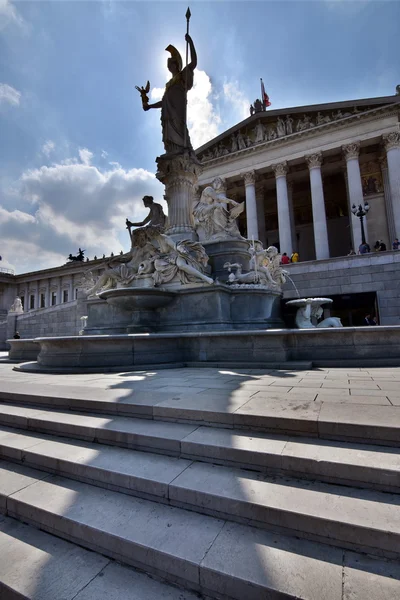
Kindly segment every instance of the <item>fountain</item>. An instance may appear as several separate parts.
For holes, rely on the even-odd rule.
[[[172,54],[167,63],[172,77],[160,102],[149,104],[150,83],[139,89],[144,111],[160,108],[165,154],[157,158],[157,177],[164,185],[168,211],[167,220],[160,205],[147,195],[142,199],[150,211],[143,223],[126,222],[132,244],[129,252],[105,262],[103,274],[97,280],[89,270],[84,275],[79,293],[82,303],[83,327],[77,336],[37,338],[33,340],[10,340],[10,358],[24,356],[24,346],[31,352],[38,347],[37,363],[22,365],[18,369],[69,372],[120,370],[188,364],[245,365],[254,368],[271,365],[279,368],[297,365],[309,369],[316,357],[320,360],[347,359],[350,346],[353,358],[400,356],[397,332],[385,331],[385,343],[381,344],[379,328],[368,328],[360,338],[360,328],[342,328],[339,319],[326,319],[316,325],[312,320],[321,318],[321,304],[331,302],[329,298],[291,300],[288,304],[298,306],[296,330],[284,329],[280,311],[282,288],[288,275],[280,263],[280,255],[274,246],[264,249],[260,241],[242,238],[236,222],[245,205],[227,198],[223,180],[219,177],[198,196],[197,181],[202,168],[193,151],[186,125],[186,92],[192,87],[197,58],[192,39],[186,35],[191,58],[184,69],[179,52],[171,45],[166,49]]]

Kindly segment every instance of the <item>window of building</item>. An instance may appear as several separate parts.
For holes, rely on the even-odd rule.
[[[63,290],[63,303],[69,302],[68,301],[68,290]]]
[[[30,296],[30,303],[29,305],[30,309],[34,309],[35,307],[35,296],[36,295],[32,294]]]
[[[57,304],[57,294],[54,290],[51,295],[51,305],[53,306]]]
[[[20,297],[22,305],[22,308],[24,308],[25,300],[24,296],[22,294]]]
[[[45,295],[46,294],[42,293],[40,295],[40,308],[44,308],[45,306]]]
[[[78,288],[75,288],[75,299],[79,298],[78,297]]]

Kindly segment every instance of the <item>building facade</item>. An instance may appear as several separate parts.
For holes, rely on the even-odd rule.
[[[372,247],[377,240],[382,240],[390,249],[394,239],[400,235],[400,93],[393,96],[279,110],[257,111],[247,119],[201,147],[196,153],[204,166],[199,182],[199,192],[217,177],[223,178],[227,196],[235,200],[246,200],[246,213],[240,224],[242,234],[261,241],[266,245],[275,245],[290,256],[295,249],[303,261],[318,260],[347,255],[352,248],[357,252],[361,242],[361,223],[351,210],[353,205],[358,206],[368,200],[370,209],[364,223],[367,240]]]

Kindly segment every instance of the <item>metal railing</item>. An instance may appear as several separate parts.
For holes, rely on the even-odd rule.
[[[14,270],[9,268],[3,267],[0,266],[0,273],[5,273],[14,275],[15,274]]]

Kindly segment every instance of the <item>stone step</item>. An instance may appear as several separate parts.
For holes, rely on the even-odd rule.
[[[195,600],[199,597],[192,592],[172,586],[160,581],[156,581],[145,574],[119,564],[105,557],[10,518],[0,516],[0,598],[5,600],[107,600],[132,598],[133,589],[135,600]]]
[[[113,416],[108,417],[92,416],[84,413],[51,411],[29,407],[0,404],[0,425],[85,440],[135,449],[147,450],[166,453],[172,456],[178,456],[181,452],[181,441],[198,427],[195,425],[176,423],[168,423],[144,419]]]
[[[201,426],[178,440],[179,446],[171,454],[182,459],[181,464],[186,468],[193,460],[247,469],[273,475],[281,475],[390,492],[400,492],[400,451],[395,448],[296,437],[282,436]],[[67,441],[62,437],[36,433],[32,421],[27,431],[0,426],[0,457],[24,462],[33,466],[55,469],[54,465],[42,462],[48,458],[70,459],[77,463],[85,462],[85,457],[95,456],[99,468],[101,459],[104,469],[110,468],[114,456],[118,456],[118,465],[130,468],[132,455],[129,449],[105,446],[94,443]],[[162,457],[149,458],[149,440],[139,440],[135,447],[146,448],[147,454],[139,453],[144,464],[152,464],[156,458],[160,464]],[[177,459],[166,455],[168,447],[164,452],[165,463],[176,465]],[[163,423],[164,431],[176,430],[174,423]],[[155,451],[159,454],[162,440],[158,439]],[[111,441],[113,446],[119,445],[116,439]],[[165,445],[169,447],[171,439],[170,435]],[[40,457],[44,454],[46,459]]]
[[[0,439],[2,457],[20,461],[25,465],[118,491],[162,502],[225,519],[237,521],[343,547],[389,556],[400,556],[400,514],[399,497],[392,494],[282,477],[271,477],[237,469],[114,448],[79,443],[74,444],[9,433]]]
[[[339,548],[282,535],[141,499],[51,475],[43,477],[43,472],[3,462],[0,471],[0,509],[2,513],[99,553],[216,599],[233,600],[281,600],[285,599],[320,600],[364,600],[368,597],[377,600],[392,600],[400,596],[400,570],[398,562],[379,560]],[[40,532],[41,540],[32,538],[31,534],[14,532],[13,538],[18,537],[14,560],[0,561],[0,581],[7,577],[7,566],[2,572],[2,565],[9,565],[11,575],[5,583],[10,590],[20,579],[14,575],[21,552],[32,559],[20,563],[20,570],[29,584],[29,569],[35,578],[31,585],[53,585],[54,595],[34,595],[35,600],[53,600],[62,596],[57,593],[65,581],[58,573],[56,551],[52,551],[54,572],[51,558],[40,553],[50,553],[47,544],[60,542]],[[135,597],[141,599],[140,595],[120,595],[107,595],[107,578],[103,589],[99,569],[106,576],[108,566],[102,567],[103,558],[90,554],[86,562],[76,549],[76,574],[70,584],[79,586],[92,568],[92,582],[76,596],[76,600],[94,600]],[[46,580],[45,563],[54,577]],[[115,573],[114,585],[121,583],[120,575]],[[160,595],[155,597],[175,600],[176,596]],[[68,574],[71,561],[67,559],[64,575]],[[181,592],[180,600],[187,600],[192,597]],[[43,566],[43,580],[37,567],[38,563]],[[14,546],[7,539],[7,552]],[[112,564],[113,570],[122,568]]]
[[[227,427],[251,429],[268,432],[315,437],[400,447],[400,406],[384,405],[349,404],[293,399],[266,398],[262,395],[252,396],[221,390],[221,394],[191,394],[178,388],[174,389],[143,391],[66,386],[46,385],[23,385],[1,382],[0,403],[13,403],[89,412],[98,412],[102,414],[132,416],[149,419],[197,424],[208,424]]]

